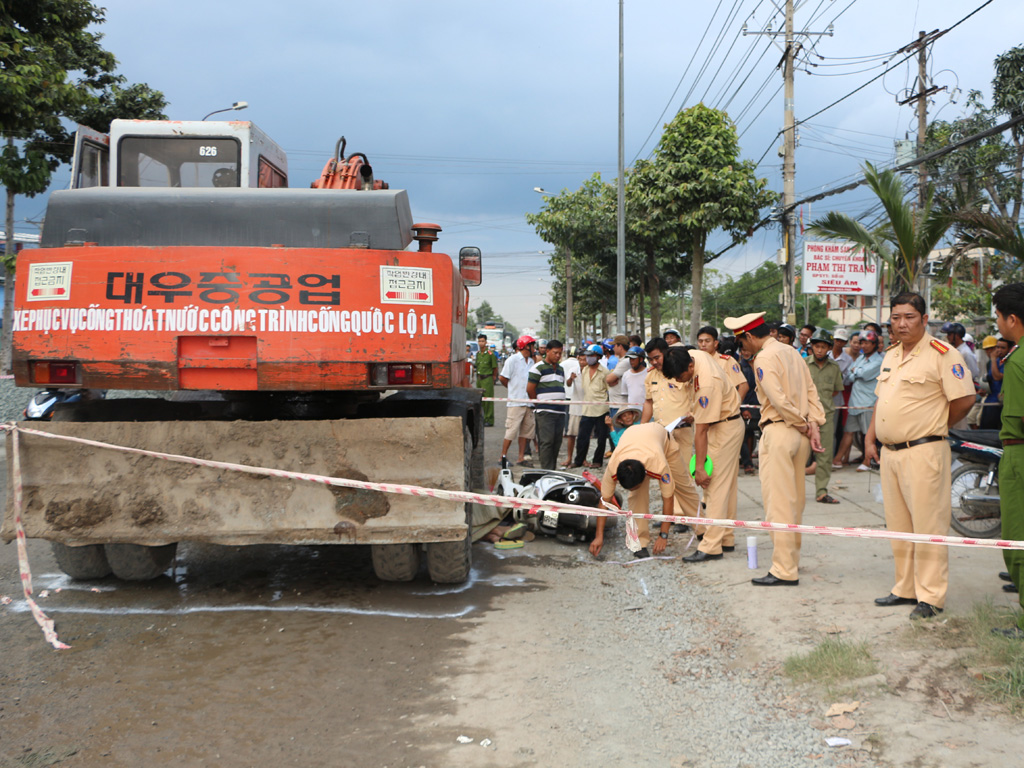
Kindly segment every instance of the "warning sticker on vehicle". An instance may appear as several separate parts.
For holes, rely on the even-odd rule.
[[[381,265],[380,270],[380,299],[383,304],[433,304],[432,272],[431,268],[422,268],[387,266]]]
[[[32,264],[29,269],[26,301],[34,301],[68,300],[70,296],[72,269],[72,262],[54,262],[56,263]]]

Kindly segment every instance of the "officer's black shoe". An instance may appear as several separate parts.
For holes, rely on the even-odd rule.
[[[717,560],[723,557],[722,553],[716,554],[711,554],[698,550],[696,552],[682,558],[684,562],[698,563],[710,560]]]
[[[650,553],[647,548],[642,548],[634,553],[634,559],[642,559],[651,557]]]
[[[1012,581],[1011,573],[1004,571],[999,573],[998,575],[1001,580],[1008,582]]]
[[[910,620],[927,619],[934,617],[943,612],[943,609],[937,607],[922,601],[918,603],[910,615]]]
[[[723,545],[722,548],[723,552],[731,552],[735,551],[735,545],[731,546]]]
[[[754,578],[750,581],[755,585],[764,586],[795,586],[799,584],[799,579],[791,580],[780,579],[773,574],[769,572],[766,576],[762,577]]]
[[[906,604],[916,604],[917,600],[914,598],[908,598],[900,597],[891,593],[884,597],[875,599],[874,602],[877,606],[884,607],[889,607]]]
[[[1019,593],[1018,587],[1012,583],[1002,584],[1002,591],[1009,593]]]

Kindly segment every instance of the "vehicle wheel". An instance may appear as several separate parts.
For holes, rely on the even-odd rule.
[[[472,504],[465,504],[466,536],[460,541],[430,543],[426,545],[428,574],[434,583],[462,583],[470,577],[472,556]],[[464,431],[464,487],[468,490],[473,490],[474,472],[474,450],[470,430],[466,427]]]
[[[62,571],[73,579],[80,580],[86,580],[103,578],[111,573],[111,568],[105,554],[103,545],[99,544],[73,547],[57,542],[52,542],[52,551],[59,567]]]
[[[989,517],[975,517],[961,507],[960,500],[961,496],[972,491],[983,491],[987,489],[988,468],[974,464],[966,464],[953,473],[951,479],[951,493],[952,527],[962,536],[972,538],[993,538],[999,536],[1001,529],[1001,518],[997,513]]]
[[[371,556],[375,574],[380,580],[395,582],[411,581],[417,574],[419,567],[419,561],[418,544],[386,544],[371,546]]]
[[[115,576],[125,581],[141,581],[154,579],[164,573],[170,566],[175,556],[177,547],[176,543],[160,546],[149,546],[117,543],[104,545],[106,558]]]

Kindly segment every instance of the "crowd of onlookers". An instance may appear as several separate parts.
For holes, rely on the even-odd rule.
[[[494,381],[507,386],[509,401],[503,457],[515,443],[517,454],[508,462],[531,465],[536,450],[542,467],[553,469],[564,439],[566,456],[561,468],[601,467],[625,425],[638,421],[644,402],[644,381],[649,369],[647,343],[638,335],[621,335],[601,340],[584,340],[578,347],[568,348],[560,341],[521,336],[503,356],[481,337],[475,364],[479,386],[492,391]],[[832,471],[852,465],[862,472],[873,468],[863,461],[863,440],[870,423],[877,379],[886,347],[886,334],[881,325],[869,321],[858,328],[839,328],[831,332],[809,324],[798,329],[788,323],[769,323],[772,336],[795,347],[809,363],[828,419],[833,420],[823,452],[814,454],[806,472],[817,475],[817,500],[833,503],[826,489]],[[979,403],[958,427],[999,429],[1002,360],[1009,350],[1008,341],[989,335],[979,345],[960,322],[946,322],[935,333],[961,352],[979,394]],[[733,337],[712,326],[702,327],[690,346],[675,327],[667,329],[661,337],[668,346],[689,346],[714,355],[726,355],[736,360],[748,385],[741,390],[742,416],[747,429],[740,456],[741,470],[754,475],[759,415],[753,368]],[[493,425],[493,404],[485,403],[486,422]]]

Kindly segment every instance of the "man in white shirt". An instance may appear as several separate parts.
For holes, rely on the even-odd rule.
[[[621,384],[625,394],[625,403],[642,407],[645,401],[645,381],[648,370],[646,364],[646,353],[642,347],[634,346],[629,349],[625,356],[631,368],[622,375]]]
[[[566,392],[570,400],[577,401],[582,399],[582,383],[580,376],[582,369],[585,365],[585,346],[581,346],[576,355],[568,358],[563,362],[562,366],[567,382],[572,381],[572,385],[566,384]],[[582,407],[578,405],[569,405],[568,418],[565,430],[567,459],[561,466],[566,468],[572,465],[576,439],[579,429]]]
[[[621,333],[613,339],[613,357],[609,360],[615,360],[615,364],[609,366],[610,373],[606,377],[609,399],[611,406],[610,415],[613,419],[619,407],[627,403],[626,393],[622,383],[622,378],[625,373],[630,370],[630,364],[626,357],[629,347],[629,338]]]
[[[502,450],[502,457],[505,458],[513,440],[518,436],[519,446],[519,455],[516,463],[521,464],[525,463],[525,452],[528,441],[535,438],[535,422],[532,407],[529,402],[527,387],[529,372],[534,364],[534,353],[536,341],[532,336],[523,335],[516,342],[517,352],[506,360],[499,377],[500,382],[508,388],[508,397],[513,400],[522,400],[528,402],[507,402],[506,430]]]

